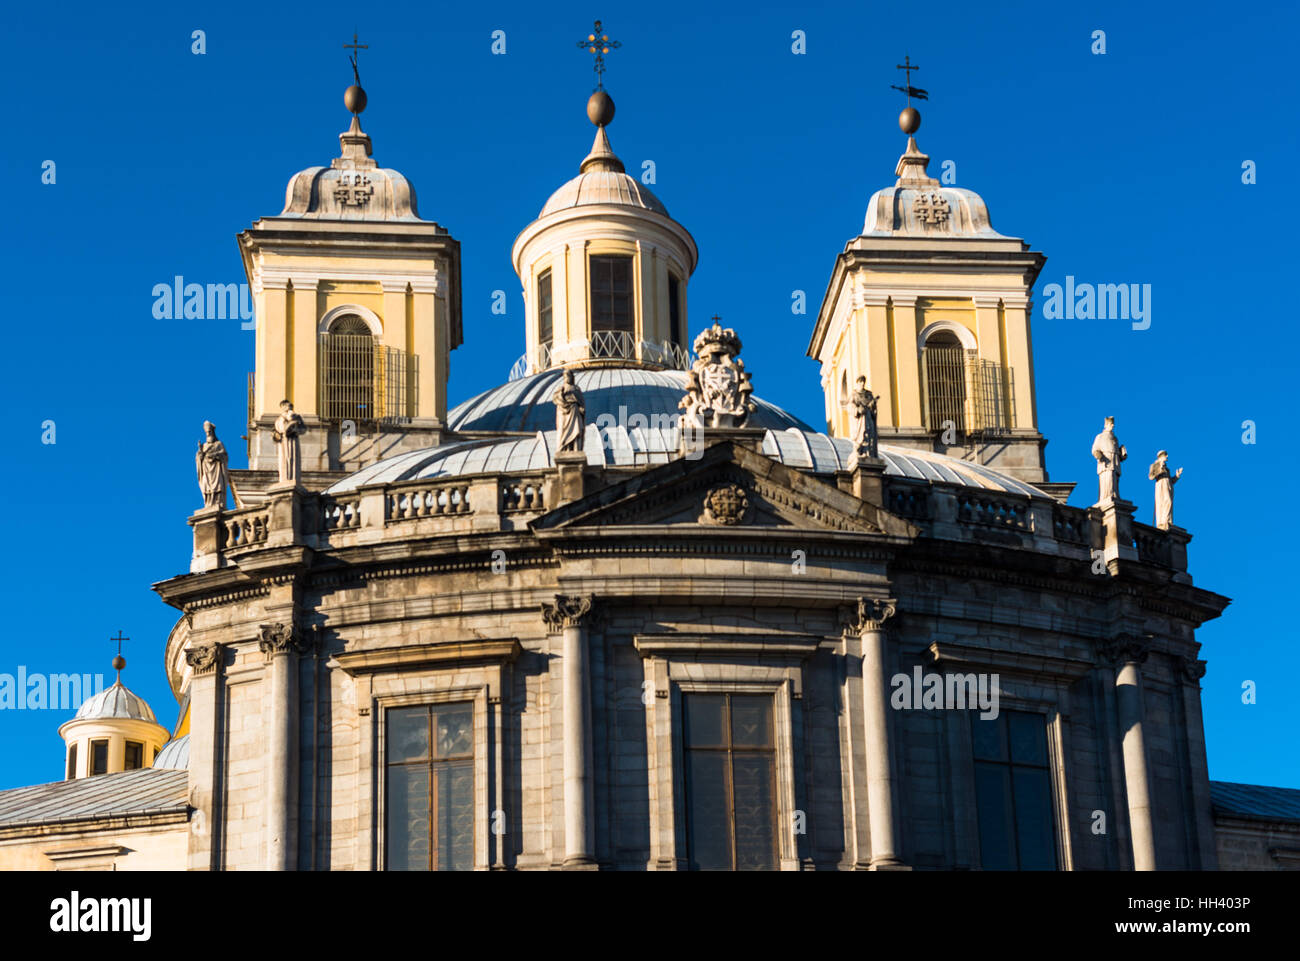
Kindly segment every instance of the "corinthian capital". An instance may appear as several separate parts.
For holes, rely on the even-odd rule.
[[[841,621],[846,634],[859,635],[866,632],[883,630],[885,621],[895,615],[897,602],[891,599],[882,599],[859,597],[855,608],[847,608],[842,612]]]
[[[1120,634],[1113,638],[1102,641],[1099,646],[1099,652],[1104,662],[1114,665],[1118,665],[1131,662],[1141,664],[1147,660],[1151,647],[1150,643],[1144,638],[1131,634]]]
[[[223,652],[221,646],[216,643],[191,647],[185,651],[185,658],[187,663],[196,675],[203,675],[214,673],[221,665]]]
[[[302,645],[292,624],[275,623],[259,625],[260,636],[259,641],[259,647],[269,660],[276,655],[301,650]]]
[[[553,603],[543,603],[540,609],[549,633],[558,633],[566,628],[579,626],[592,610],[594,599],[591,595],[565,595],[557,594]]]

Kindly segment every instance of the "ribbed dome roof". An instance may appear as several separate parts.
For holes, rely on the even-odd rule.
[[[602,204],[613,204],[634,207],[669,216],[666,207],[650,190],[625,172],[605,170],[593,170],[577,176],[563,185],[551,195],[539,214],[540,218],[559,211],[585,205]]]
[[[147,703],[124,686],[119,679],[110,687],[87,699],[76,713],[74,720],[115,719],[131,719],[157,723],[156,717]]]
[[[158,753],[155,758],[152,767],[156,769],[173,769],[184,770],[188,768],[189,760],[189,734],[185,734],[168,742]]]
[[[639,413],[658,425],[665,417],[675,425],[679,411],[678,403],[686,393],[688,375],[686,371],[624,367],[593,367],[574,370],[575,382],[584,395],[587,424],[595,425],[604,418],[620,423]],[[552,397],[563,376],[563,368],[553,368],[496,387],[458,405],[448,414],[448,426],[455,431],[489,431],[532,432],[555,429],[555,409]],[[777,429],[796,428],[811,429],[806,423],[778,407],[754,396],[757,407],[746,426]]]

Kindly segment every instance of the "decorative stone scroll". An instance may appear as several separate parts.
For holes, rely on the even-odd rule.
[[[750,414],[758,408],[750,398],[753,389],[743,363],[737,356],[741,349],[741,341],[731,328],[722,328],[715,317],[712,327],[704,331],[695,339],[694,347],[697,357],[690,370],[686,394],[678,405],[684,412],[679,419],[682,429],[737,428],[744,427]]]
[[[274,623],[259,625],[259,647],[268,660],[279,654],[286,654],[292,652],[301,652],[307,648],[306,640],[302,638],[291,624]]]
[[[579,626],[592,611],[594,599],[591,595],[568,595],[556,594],[554,603],[543,603],[540,609],[549,633],[560,633],[566,628]]]
[[[1114,665],[1119,665],[1130,662],[1140,664],[1146,661],[1151,650],[1151,644],[1144,638],[1129,634],[1121,634],[1114,638],[1101,641],[1098,648],[1100,655],[1104,662]]]

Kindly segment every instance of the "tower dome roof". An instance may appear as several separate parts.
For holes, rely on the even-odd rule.
[[[73,720],[125,719],[145,721],[156,724],[157,720],[152,710],[146,702],[123,685],[119,679],[111,686],[87,699],[81,706]]]
[[[869,201],[862,236],[871,237],[912,237],[930,239],[956,238],[1007,239],[992,228],[987,206],[982,198],[973,191],[944,185],[927,174],[929,156],[921,152],[914,137],[909,136],[906,152],[900,157],[896,170],[896,185],[876,191]]]

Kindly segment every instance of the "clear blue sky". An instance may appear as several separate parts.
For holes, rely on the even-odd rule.
[[[2,419],[5,607],[0,672],[108,671],[114,632],[129,634],[127,680],[170,727],[176,715],[159,656],[176,614],[151,593],[149,584],[187,570],[192,544],[185,518],[199,503],[192,458],[204,418],[212,419],[241,467],[246,372],[252,368],[253,335],[231,321],[155,321],[150,290],[179,274],[198,283],[243,281],[235,235],[260,216],[278,214],[291,173],[337,156],[349,70],[341,44],[360,30],[367,129],[380,164],[400,169],[417,185],[421,215],[447,226],[463,245],[465,345],[452,355],[452,402],[501,382],[523,346],[522,311],[509,246],[555,188],[574,174],[593,137],[583,109],[593,82],[589,58],[575,47],[597,14],[624,47],[611,55],[607,84],[619,107],[610,138],[631,171],[654,159],[658,194],[698,241],[702,261],[690,285],[691,331],[715,311],[741,332],[757,393],[816,424],[824,421],[817,367],[803,353],[837,253],[861,229],[868,196],[889,183],[901,148],[897,64],[906,53],[923,66],[915,82],[931,91],[918,141],[934,161],[955,160],[958,184],[981,192],[1000,232],[1023,237],[1047,254],[1034,325],[1039,415],[1052,479],[1081,482],[1073,504],[1090,502],[1096,485],[1089,444],[1108,413],[1132,453],[1124,490],[1149,522],[1153,499],[1144,468],[1162,446],[1186,472],[1177,490],[1177,521],[1195,534],[1189,553],[1196,583],[1234,598],[1225,615],[1198,632],[1209,667],[1202,698],[1212,778],[1300,787],[1294,585],[1292,499],[1298,467],[1294,429],[1294,223],[1289,188],[1296,160],[1295,5],[1090,3],[762,4],[453,4],[321,4],[17,5],[5,12],[6,108],[6,415]],[[1152,284],[1152,327],[1136,332],[1124,321],[1043,320],[1041,288],[1070,274],[1084,282]],[[3,788],[62,777],[61,712],[0,712]],[[808,291],[810,314],[791,315],[792,290]],[[489,312],[494,289],[510,294],[505,318]],[[1240,704],[1242,680],[1258,682],[1258,704]],[[492,30],[507,31],[507,55],[490,54]],[[1258,422],[1258,445],[1240,443],[1244,419]],[[1256,161],[1258,184],[1241,184],[1242,161]],[[791,54],[792,31],[806,31],[807,55]],[[57,445],[40,443],[44,420],[57,422]],[[1106,31],[1107,54],[1091,54],[1093,29]],[[191,54],[192,30],[206,30],[206,54]],[[57,183],[41,184],[43,160],[56,161]]]

